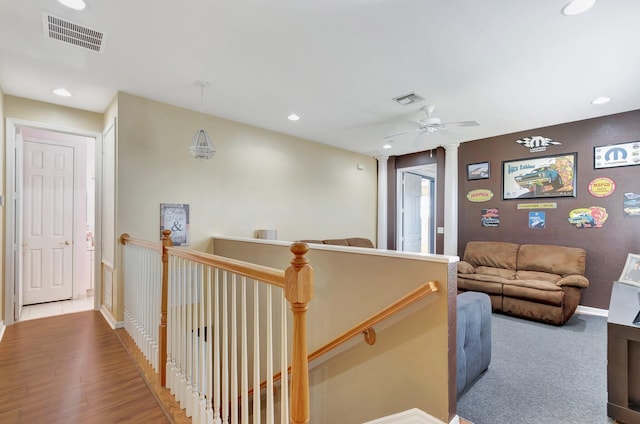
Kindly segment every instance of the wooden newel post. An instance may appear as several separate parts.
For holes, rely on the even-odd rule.
[[[161,240],[162,244],[162,276],[161,299],[161,316],[159,328],[159,371],[160,383],[163,388],[166,384],[167,341],[167,321],[168,299],[168,256],[167,247],[174,246],[171,237],[170,238],[171,231],[166,229],[162,231],[162,236]]]
[[[309,302],[313,296],[313,270],[305,256],[309,249],[307,243],[293,243],[290,249],[295,256],[291,261],[291,265],[285,270],[285,297],[290,302],[293,315],[293,339],[291,371],[291,391],[290,414],[290,423],[297,424],[305,424],[309,422],[309,384],[307,350],[306,317]]]

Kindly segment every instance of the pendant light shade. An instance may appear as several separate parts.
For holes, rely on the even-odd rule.
[[[197,81],[196,85],[200,86],[201,90],[201,106],[200,110],[201,120],[201,128],[196,133],[189,148],[190,153],[194,158],[201,159],[211,159],[215,153],[215,149],[211,140],[207,132],[202,128],[203,118],[203,93],[204,87],[208,86],[208,83],[201,81]]]
[[[199,129],[196,133],[194,137],[191,145],[189,148],[190,153],[194,158],[201,159],[209,159],[213,157],[215,153],[215,150],[212,142],[207,132],[203,129]]]

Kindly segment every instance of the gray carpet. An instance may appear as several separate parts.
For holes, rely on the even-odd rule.
[[[606,371],[607,363],[607,345],[606,318],[602,317],[575,314],[563,327],[557,327],[493,313],[492,319],[492,359],[488,370],[458,399],[457,410],[459,416],[478,424],[599,424],[614,423],[606,415],[607,391]]]

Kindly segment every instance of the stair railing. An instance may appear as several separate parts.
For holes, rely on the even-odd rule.
[[[162,244],[145,242],[123,235],[120,240],[125,246],[125,313],[131,315],[132,339],[142,339],[147,358],[158,363],[156,370],[194,423],[235,423],[262,422],[255,414],[260,414],[267,423],[279,422],[300,424],[309,422],[309,394],[306,329],[306,311],[313,292],[313,271],[306,256],[308,245],[295,242],[290,248],[294,256],[289,267],[284,271],[170,246],[170,232],[165,230]],[[291,344],[291,396],[288,384],[281,384],[279,399],[275,397],[274,376],[289,368],[288,345]],[[155,318],[138,319],[133,304],[144,305]],[[260,391],[261,381],[267,381],[263,406]],[[140,251],[150,255],[152,259],[139,260]],[[287,302],[291,305],[292,319],[288,319]],[[292,341],[288,341],[288,326],[292,327]],[[159,280],[167,290],[157,290]],[[156,309],[150,305],[154,301],[159,305]],[[156,284],[147,282],[155,278]],[[276,402],[281,404],[276,411]]]

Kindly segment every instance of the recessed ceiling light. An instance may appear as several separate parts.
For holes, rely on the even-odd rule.
[[[390,144],[386,144],[382,146],[384,150],[385,149],[391,149],[392,147],[392,145]]]
[[[67,90],[64,88],[59,88],[52,90],[54,94],[55,94],[62,97],[70,97],[71,95],[71,93]]]
[[[300,119],[300,118],[297,114],[293,113],[289,115],[288,118],[291,121],[296,121]]]
[[[79,11],[85,9],[86,5],[86,3],[82,0],[58,0],[58,2],[67,7]]]
[[[595,105],[599,105],[608,103],[611,99],[611,98],[603,96],[601,96],[591,101],[591,103]]]
[[[573,0],[568,3],[562,8],[562,14],[569,16],[576,15],[584,12],[588,10],[593,7],[597,0]]]

